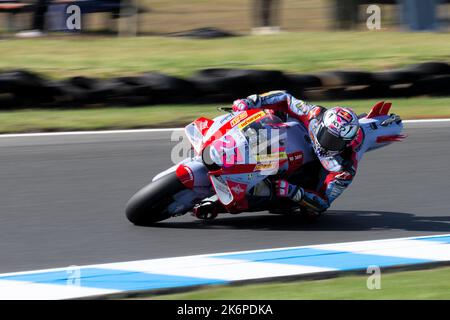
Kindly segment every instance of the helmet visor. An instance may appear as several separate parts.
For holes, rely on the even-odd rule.
[[[340,137],[338,137],[333,134],[329,132],[325,126],[321,126],[318,131],[316,136],[317,140],[321,147],[327,150],[332,151],[340,151],[346,147],[347,141]]]

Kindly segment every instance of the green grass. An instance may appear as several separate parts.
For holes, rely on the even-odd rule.
[[[214,107],[210,106],[199,107],[193,106],[182,106],[164,105],[164,106],[109,108],[88,109],[76,110],[33,110],[35,109],[1,112],[0,133],[15,132],[58,131],[73,130],[121,129],[130,128],[170,127],[188,123],[194,120],[200,115],[212,116],[220,114]]]
[[[134,74],[144,71],[156,70],[174,75],[187,76],[199,69],[210,67],[224,67],[270,69],[277,69],[289,72],[313,72],[336,69],[352,69],[375,70],[398,67],[414,63],[433,60],[450,61],[450,42],[446,33],[440,33],[366,32],[296,32],[265,36],[247,36],[210,40],[200,40],[160,37],[140,37],[130,38],[84,37],[74,36],[37,39],[15,39],[1,42],[2,55],[9,58],[0,60],[0,69],[25,68],[39,72],[53,78],[62,78],[78,75],[101,77],[115,75]]]
[[[238,286],[218,286],[186,293],[169,295],[155,296],[149,298],[166,300],[177,299],[195,300],[236,299],[242,300],[249,299],[312,299],[316,300],[321,299],[450,299],[450,267],[418,271],[407,271],[381,274],[381,289],[369,290],[366,285],[368,276],[344,276],[332,279],[311,281],[279,282]]]
[[[0,112],[0,133],[23,132],[81,130],[116,129],[162,127],[175,127],[185,125],[200,116],[213,117],[221,113],[215,109],[219,105],[204,105],[200,106],[186,105],[164,105],[160,106],[103,108],[72,110],[74,109],[38,110],[30,109]],[[415,98],[413,99],[391,99],[393,106],[391,111],[400,115],[403,119],[426,118],[450,118],[450,98]],[[377,100],[353,100],[349,101],[330,102],[322,101],[314,102],[326,106],[330,106],[338,104],[352,107],[358,113],[368,112],[370,108]]]

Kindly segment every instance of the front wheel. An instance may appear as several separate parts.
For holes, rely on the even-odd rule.
[[[133,195],[126,205],[126,215],[129,221],[136,225],[148,225],[170,218],[171,216],[168,211],[168,206],[174,201],[173,196],[186,188],[178,179],[175,172],[171,172],[157,180],[152,182]]]

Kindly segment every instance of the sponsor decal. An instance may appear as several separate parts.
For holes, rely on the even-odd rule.
[[[268,170],[274,169],[278,167],[278,164],[273,162],[268,162],[270,163],[265,163],[257,164],[255,167],[255,171]]]
[[[289,154],[289,158],[288,158],[290,163],[299,163],[301,164],[303,160],[303,153],[302,151],[298,151],[291,154]]]
[[[232,114],[229,114],[227,115],[220,120],[220,124],[222,124],[229,121],[233,116]]]
[[[302,159],[303,157],[303,153],[300,151],[296,152],[295,152],[289,155],[289,161],[297,161]]]
[[[231,188],[231,190],[236,194],[242,194],[240,193],[244,192],[244,188],[243,190],[242,187],[238,184]]]
[[[297,169],[302,165],[303,161],[303,152],[301,151],[296,151],[298,152],[294,152],[288,155],[288,171],[291,172],[295,171]]]
[[[240,122],[248,116],[246,115],[248,115],[246,111],[243,112],[234,117],[230,122],[231,127],[234,127],[236,125]]]
[[[247,187],[246,184],[244,184],[228,180],[227,183],[236,200],[238,200],[244,197],[245,196],[245,192]]]
[[[258,155],[256,156],[256,160],[259,162],[279,160],[283,159],[287,159],[287,155],[286,152],[278,152],[280,153],[275,153],[264,155]]]
[[[249,117],[240,123],[238,126],[239,129],[243,129],[244,128],[250,124],[258,120],[264,116],[265,116],[265,112],[263,111],[261,111]]]

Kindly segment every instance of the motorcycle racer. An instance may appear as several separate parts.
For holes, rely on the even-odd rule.
[[[356,173],[358,164],[357,151],[363,139],[363,133],[359,126],[357,115],[350,108],[338,107],[327,109],[321,106],[310,104],[294,97],[290,94],[283,91],[273,91],[259,95],[255,94],[243,99],[234,100],[233,111],[242,111],[256,108],[269,109],[285,113],[288,117],[296,119],[308,129],[312,146],[322,166],[319,173],[319,183],[315,189],[305,189],[284,179],[275,182],[277,197],[287,198],[308,208],[310,212],[318,214],[328,209],[331,204],[351,183]]]

